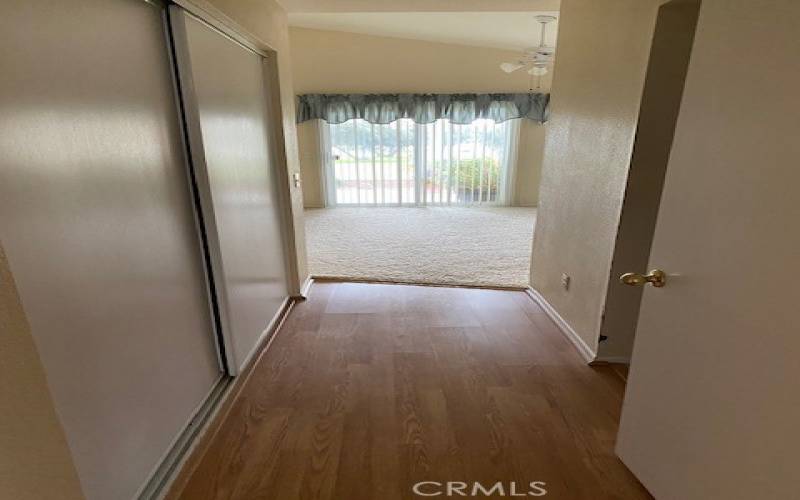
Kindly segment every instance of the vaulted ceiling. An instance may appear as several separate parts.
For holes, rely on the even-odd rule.
[[[452,12],[491,11],[495,12],[504,11],[554,11],[559,9],[560,0],[278,0],[288,13],[299,12],[331,13],[344,12]]]
[[[542,14],[558,15],[557,11],[522,12],[507,11],[503,12],[347,12],[335,13],[289,13],[290,26],[337,31],[466,45],[516,50],[539,45],[540,25],[535,19],[535,15]],[[546,41],[548,45],[555,45],[556,40],[557,22],[548,25]]]

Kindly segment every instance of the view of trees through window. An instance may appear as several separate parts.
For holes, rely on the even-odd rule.
[[[468,125],[459,125],[443,119],[430,124],[415,124],[411,119],[404,119],[383,125],[375,125],[362,120],[353,120],[337,125],[329,125],[331,164],[327,175],[331,176],[328,183],[337,204],[380,204],[492,204],[501,202],[501,191],[504,186],[512,134],[517,132],[513,121],[496,124],[490,120],[479,119]]]

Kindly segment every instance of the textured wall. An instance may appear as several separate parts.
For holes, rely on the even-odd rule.
[[[57,416],[39,356],[3,250],[0,245],[0,392],[3,401],[0,407],[0,498],[17,500],[82,499],[83,495],[63,431]]]
[[[531,79],[523,70],[506,75],[498,67],[501,62],[516,59],[520,54],[514,51],[331,31],[290,28],[294,88],[297,94],[308,93],[402,93],[424,92],[428,93],[489,92],[524,92],[530,89]],[[518,181],[513,200],[515,204],[536,205],[538,198],[538,183],[543,148],[544,126],[529,122],[521,128],[519,148]],[[305,203],[307,207],[323,206],[318,149],[317,126],[313,121],[298,125],[300,158],[304,187]],[[550,74],[542,82],[543,89],[549,89]]]
[[[283,131],[285,138],[285,149],[290,180],[292,174],[301,172],[297,144],[297,130],[295,122],[295,102],[292,78],[287,16],[283,8],[274,0],[189,0],[193,4],[210,11],[217,11],[227,17],[228,24],[237,25],[268,45],[277,52],[277,61],[283,121]],[[305,234],[303,219],[303,196],[301,188],[297,188],[291,185],[291,205],[294,223],[294,235],[297,252],[299,280],[302,284],[308,274],[306,265]]]
[[[591,349],[596,351],[623,195],[625,187],[646,66],[658,4],[657,0],[563,0],[561,7],[557,58],[553,84],[551,118],[547,126],[538,215],[533,248],[531,283],[571,326]],[[561,287],[561,272],[569,274],[572,279],[569,291]]]

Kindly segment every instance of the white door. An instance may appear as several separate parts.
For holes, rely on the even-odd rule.
[[[800,496],[800,327],[796,312],[800,303],[796,267],[800,261],[800,87],[800,3],[793,0],[776,0],[754,4],[745,0],[703,0],[649,264],[669,273],[665,288],[648,287],[643,300],[617,446],[620,457],[657,499],[685,500],[788,499]]]
[[[196,177],[213,274],[228,371],[232,375],[236,375],[252,355],[288,297],[286,266],[274,157],[269,140],[271,131],[268,119],[268,93],[263,57],[176,7],[171,7],[171,14],[194,172]]]

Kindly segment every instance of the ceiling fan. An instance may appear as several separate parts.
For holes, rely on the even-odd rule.
[[[546,45],[546,31],[547,25],[557,19],[554,15],[537,15],[535,18],[541,25],[539,46],[525,49],[520,59],[514,62],[504,62],[500,64],[500,69],[508,74],[523,68],[528,68],[526,72],[532,76],[540,77],[548,73],[549,69],[553,62],[555,57],[555,47]]]

